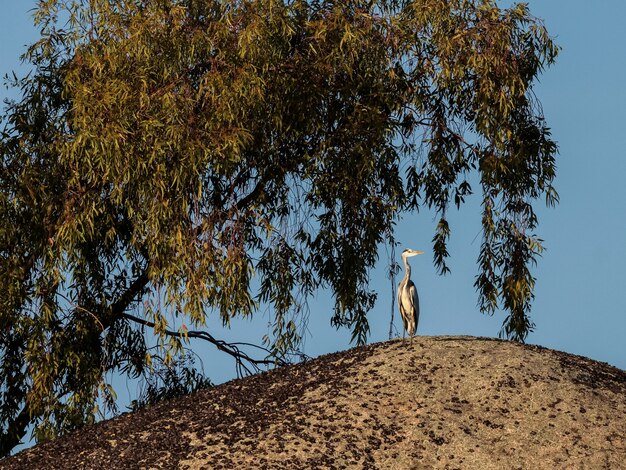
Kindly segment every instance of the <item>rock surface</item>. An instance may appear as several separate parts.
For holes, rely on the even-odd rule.
[[[187,469],[300,468],[429,469],[626,469],[626,372],[603,363],[539,347],[470,337],[417,337],[413,340],[395,340],[328,355],[305,363],[226,383],[217,387],[91,426],[65,437],[33,447],[0,462],[0,468],[57,469],[89,469],[176,468]]]

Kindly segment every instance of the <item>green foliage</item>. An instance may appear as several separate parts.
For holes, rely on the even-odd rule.
[[[522,341],[533,327],[528,315],[535,281],[529,269],[541,250],[532,203],[542,195],[554,204],[555,147],[532,92],[533,81],[558,52],[540,21],[521,3],[503,11],[491,0],[278,1],[274,0],[43,0],[34,16],[43,36],[25,55],[34,72],[14,84],[21,88],[22,100],[8,104],[3,119],[0,177],[0,317],[2,454],[16,445],[30,422],[46,438],[94,420],[99,398],[114,406],[106,374],[118,370],[135,377],[149,369],[144,326],[151,326],[168,361],[182,353],[187,331],[168,328],[175,317],[201,328],[209,315],[218,315],[226,326],[232,318],[251,316],[262,302],[274,311],[274,330],[267,349],[278,360],[298,347],[306,300],[318,287],[330,288],[336,298],[332,324],[350,328],[355,342],[365,343],[369,330],[366,316],[377,296],[368,288],[368,275],[401,213],[427,206],[441,217],[433,240],[435,265],[445,274],[449,228],[446,217],[451,202],[460,207],[471,190],[467,175],[478,171],[483,197],[483,240],[476,283],[481,310],[492,314],[500,305],[509,313],[502,327],[506,336]]]

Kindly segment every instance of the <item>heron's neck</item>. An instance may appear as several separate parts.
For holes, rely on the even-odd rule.
[[[411,268],[409,264],[406,256],[402,256],[405,268],[405,273],[404,280],[406,280],[410,278],[411,272]]]

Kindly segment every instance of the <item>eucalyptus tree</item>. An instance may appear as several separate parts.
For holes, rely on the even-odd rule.
[[[503,334],[522,342],[533,326],[529,314],[535,282],[530,270],[542,248],[533,204],[541,197],[554,204],[555,146],[532,88],[539,73],[556,58],[557,49],[542,23],[522,3],[503,10],[492,0],[356,0],[352,1],[204,0],[40,0],[33,17],[42,37],[24,53],[32,73],[13,82],[21,97],[5,106],[0,147],[0,334],[1,452],[10,452],[31,425],[40,440],[94,421],[100,405],[115,406],[110,374],[150,375],[154,359],[167,364],[179,357],[189,339],[204,339],[236,358],[241,368],[284,362],[298,348],[306,299],[320,287],[330,289],[336,301],[331,323],[351,330],[354,342],[365,343],[368,333],[367,313],[376,298],[367,281],[382,242],[394,243],[393,226],[402,213],[428,206],[440,216],[433,240],[434,262],[440,272],[447,272],[448,211],[474,190],[467,180],[474,173],[482,196],[482,240],[476,284],[482,312],[506,311]],[[217,315],[226,326],[232,318],[252,316],[260,305],[270,306],[274,327],[260,355],[217,339],[206,328],[207,317]],[[150,349],[150,337],[158,338],[159,350]]]

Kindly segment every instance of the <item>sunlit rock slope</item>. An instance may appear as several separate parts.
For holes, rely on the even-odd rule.
[[[547,349],[508,342],[467,337],[419,337],[371,345],[321,357],[309,362],[236,381],[92,426],[63,438],[40,445],[0,462],[0,468],[115,469],[150,468],[226,469],[261,468],[276,469],[321,468],[398,469],[410,468],[509,469],[626,469],[626,372],[592,360]]]

